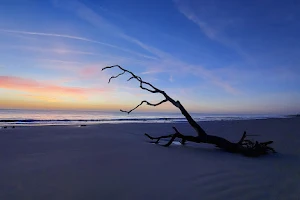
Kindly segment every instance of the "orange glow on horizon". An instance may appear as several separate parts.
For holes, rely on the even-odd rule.
[[[111,104],[107,103],[104,104],[102,103],[78,102],[69,102],[47,101],[43,98],[37,99],[18,100],[12,99],[4,100],[0,99],[0,109],[34,109],[49,110],[53,109],[54,110],[95,110],[114,111],[118,111],[121,109],[128,110],[136,106],[135,103],[126,103],[121,101],[118,103]],[[158,107],[151,107],[144,105],[137,109],[137,111],[155,111],[159,112],[163,111],[168,112],[177,110],[171,105],[166,104]]]
[[[62,94],[65,96],[72,96],[73,98],[77,98],[81,99],[85,97],[89,93],[102,92],[105,90],[98,88],[86,88],[74,87],[60,86],[58,85],[39,82],[31,79],[27,79],[18,77],[8,76],[0,76],[0,88],[7,89],[22,91],[28,92],[36,94],[44,94],[42,93],[50,94]]]

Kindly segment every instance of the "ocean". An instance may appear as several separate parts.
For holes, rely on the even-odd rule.
[[[93,111],[77,111],[71,110],[67,111],[59,110],[30,110],[8,109],[0,109],[0,126],[25,125],[77,125],[88,124],[111,123],[161,123],[174,122],[178,123],[187,121],[181,113],[153,112],[134,112],[129,114],[121,112]],[[191,116],[197,121],[207,121],[230,120],[262,119],[271,118],[283,118],[286,116],[276,115],[250,115],[242,114],[244,115],[221,114],[211,114],[191,113]]]

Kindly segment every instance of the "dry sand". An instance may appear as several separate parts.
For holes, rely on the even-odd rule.
[[[279,153],[258,158],[248,158],[240,155],[223,152],[210,145],[188,143],[187,146],[175,145],[167,148],[149,143],[143,132],[155,135],[172,133],[172,124],[105,124],[82,127],[66,126],[28,127],[17,127],[13,129],[0,129],[0,200],[21,199],[38,199],[42,200],[53,199],[57,200],[76,199],[88,200],[93,199],[188,199],[256,199],[300,199],[300,118],[291,118],[289,119],[277,119],[238,121],[204,122],[200,123],[208,133],[226,137],[233,141],[238,141],[245,130],[253,134],[260,134],[259,140],[274,140],[274,147]],[[195,134],[188,124],[181,123],[175,125],[182,133]]]

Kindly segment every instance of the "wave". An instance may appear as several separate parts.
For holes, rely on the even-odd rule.
[[[16,122],[24,123],[43,122],[103,122],[122,121],[178,121],[185,120],[185,118],[121,118],[119,119],[55,119],[51,120],[35,119],[6,119],[0,120],[0,122]]]
[[[83,124],[81,123],[87,124],[92,123],[90,124],[101,123],[163,123],[172,122],[177,123],[182,122],[186,122],[188,121],[184,118],[168,117],[160,117],[156,118],[126,118],[104,119],[49,119],[0,119],[0,123],[3,124],[43,124],[47,125],[48,124],[53,125],[58,124],[56,125],[63,124]],[[262,116],[255,116],[257,117],[251,116],[233,116],[235,117],[229,116],[208,116],[204,117],[194,118],[195,121],[217,121],[240,120],[259,119],[263,119],[272,118],[274,117]]]

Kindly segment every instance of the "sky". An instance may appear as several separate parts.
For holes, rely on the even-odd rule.
[[[140,89],[137,81],[126,81],[130,76],[119,77],[108,84],[108,78],[121,72],[116,69],[101,71],[103,67],[117,64],[132,71],[157,87],[165,91],[173,98],[180,101],[189,112],[208,113],[285,114],[300,113],[300,2],[290,0],[282,1],[260,0],[247,1],[231,0],[217,0],[211,1],[195,0],[73,0],[1,0],[0,5],[0,109],[70,109],[93,110],[116,110],[133,108],[144,99],[155,103],[164,99],[161,95],[151,94]],[[173,111],[177,110],[169,102],[157,107],[142,106],[139,110],[164,111]]]

